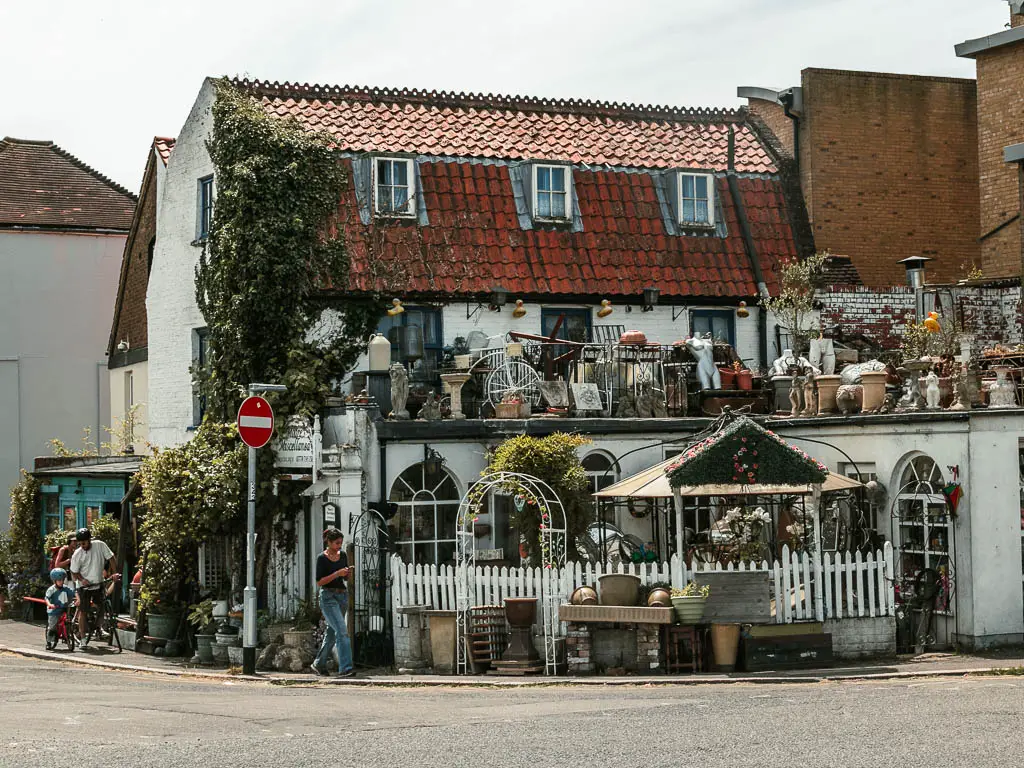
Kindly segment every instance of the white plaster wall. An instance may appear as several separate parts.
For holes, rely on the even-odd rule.
[[[33,457],[51,454],[47,441],[55,437],[78,449],[81,445],[82,428],[89,427],[97,443],[106,438],[102,428],[110,424],[109,393],[105,355],[126,236],[28,232],[2,232],[0,240],[0,366],[0,488],[8,488],[18,481],[20,468],[32,468]],[[0,515],[0,528],[7,528],[7,515]]]
[[[194,357],[193,330],[206,325],[196,304],[194,290],[194,273],[201,251],[200,247],[192,244],[196,237],[198,179],[213,173],[213,165],[205,146],[212,130],[211,108],[214,100],[213,84],[207,79],[202,87],[171,155],[158,197],[157,237],[147,295],[149,370],[149,439],[156,446],[174,445],[184,441],[194,420],[191,376],[189,370]]]
[[[109,370],[110,406],[111,427],[116,427],[124,422],[127,402],[126,397],[126,377],[128,372],[132,373],[136,417],[133,447],[137,455],[145,452],[148,440],[148,362],[144,361],[127,366]]]

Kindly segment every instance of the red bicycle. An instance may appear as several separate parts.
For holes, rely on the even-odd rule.
[[[76,635],[69,622],[69,616],[71,605],[61,613],[55,628],[56,636],[55,648],[57,644],[62,643],[67,647],[68,651],[74,651],[77,642]],[[23,599],[27,601],[46,605],[45,599],[32,597],[24,597]],[[49,647],[49,632],[48,628],[44,628],[44,641]]]

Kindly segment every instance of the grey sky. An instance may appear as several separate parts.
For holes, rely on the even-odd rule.
[[[213,0],[160,3],[149,0],[6,0],[0,10],[0,88],[7,106],[0,111],[0,135],[52,140],[134,191],[139,187],[148,143],[153,135],[177,135],[205,75],[245,75],[271,80],[409,87],[696,106],[734,106],[737,85],[785,86],[797,84],[800,70],[809,66],[974,77],[974,62],[955,58],[953,44],[1001,30],[1009,19],[1005,0],[623,0],[520,0],[500,3],[483,0]]]

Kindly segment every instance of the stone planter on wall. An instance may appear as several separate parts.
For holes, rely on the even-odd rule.
[[[825,415],[837,413],[836,394],[842,378],[838,375],[821,375],[816,378],[818,390],[818,415]]]
[[[863,388],[862,411],[868,413],[877,412],[881,407],[885,398],[885,388],[887,377],[887,372],[883,371],[862,371],[861,376],[861,384]]]

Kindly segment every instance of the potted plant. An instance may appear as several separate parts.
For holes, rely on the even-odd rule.
[[[459,336],[452,341],[452,349],[454,360],[454,368],[461,370],[466,370],[470,368],[471,364],[471,352],[467,341],[465,337]]]
[[[212,663],[214,659],[212,647],[215,641],[216,621],[213,616],[213,600],[207,599],[193,606],[188,615],[189,622],[194,627],[195,633],[197,656],[200,663]]]
[[[649,586],[646,599],[646,604],[650,607],[672,607],[671,600],[671,587],[669,583],[665,582],[657,582]]]
[[[736,381],[736,385],[739,390],[750,391],[753,389],[753,372],[743,366],[742,362],[737,360],[733,363],[733,367]]]
[[[300,600],[290,628],[282,633],[285,646],[304,648],[313,648],[313,631],[319,622],[320,614],[318,606],[312,601]]]
[[[695,581],[690,581],[683,589],[675,588],[671,589],[671,603],[675,609],[677,618],[681,624],[698,624],[703,615],[706,600],[710,593],[710,585],[699,586]]]
[[[520,417],[522,400],[518,395],[506,394],[502,399],[500,403],[495,404],[495,416],[499,419],[515,419]]]

